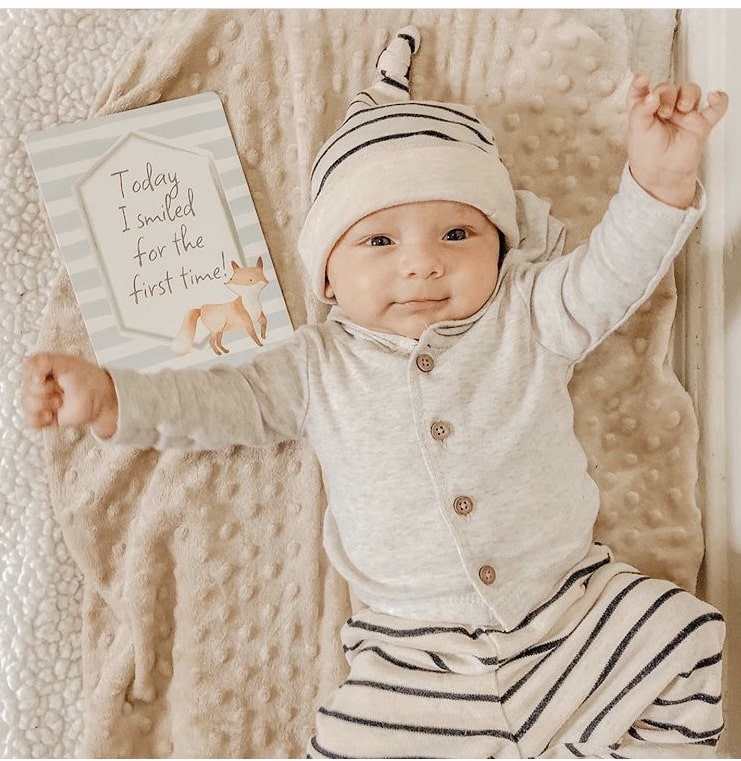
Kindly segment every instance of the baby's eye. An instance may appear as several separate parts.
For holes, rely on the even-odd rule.
[[[392,245],[392,240],[388,236],[382,235],[375,235],[370,237],[367,241],[368,245],[373,246],[387,246]]]
[[[463,228],[454,228],[445,233],[443,239],[447,241],[458,241],[465,240],[468,236],[468,232]]]

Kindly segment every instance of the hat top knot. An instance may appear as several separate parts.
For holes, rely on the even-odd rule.
[[[421,40],[419,30],[414,26],[409,25],[399,30],[379,55],[376,64],[378,79],[373,85],[359,93],[349,106],[347,116],[352,115],[355,111],[378,105],[410,100],[410,81],[411,59],[419,49]]]
[[[409,98],[409,79],[412,56],[418,51],[420,40],[419,32],[415,26],[407,26],[400,30],[379,56],[376,63],[376,68],[380,76],[379,80],[406,92],[406,97]]]

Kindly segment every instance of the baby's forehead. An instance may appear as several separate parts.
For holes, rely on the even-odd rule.
[[[382,208],[370,213],[355,222],[353,227],[380,222],[386,222],[410,220],[421,221],[428,221],[432,224],[437,224],[444,220],[457,219],[461,221],[470,221],[488,220],[482,211],[473,206],[456,201],[444,200],[431,200],[427,201],[414,201]]]

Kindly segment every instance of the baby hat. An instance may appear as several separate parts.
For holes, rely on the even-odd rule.
[[[438,200],[454,201],[474,206],[487,216],[504,235],[508,248],[518,248],[519,242],[515,196],[507,170],[501,161],[492,132],[476,116],[472,109],[464,105],[410,99],[409,84],[411,57],[419,50],[420,36],[416,27],[408,26],[399,31],[377,59],[378,81],[355,97],[350,103],[344,121],[319,150],[311,171],[311,204],[298,240],[299,253],[307,269],[314,292],[324,303],[335,303],[325,296],[326,263],[335,244],[349,227],[370,213],[404,203]]]

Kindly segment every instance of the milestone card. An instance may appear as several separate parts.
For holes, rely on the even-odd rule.
[[[26,142],[50,223],[75,291],[97,360],[101,365],[151,371],[167,368],[206,367],[224,363],[241,364],[262,347],[288,338],[293,329],[220,99],[215,93],[206,93],[53,128],[27,136]]]

